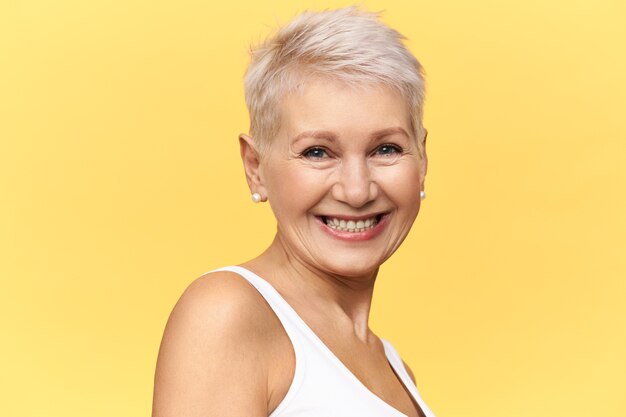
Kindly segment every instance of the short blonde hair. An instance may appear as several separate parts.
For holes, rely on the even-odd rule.
[[[307,76],[326,77],[353,85],[376,83],[391,87],[405,97],[411,116],[411,125],[421,151],[424,132],[422,121],[423,117],[424,85],[423,68],[416,58],[409,52],[403,42],[406,38],[395,30],[380,22],[378,13],[365,12],[353,6],[346,8],[316,12],[303,12],[259,45],[250,49],[251,60],[244,78],[246,104],[250,115],[250,133],[255,139],[260,152],[264,151],[279,130],[280,116],[278,109],[279,100],[286,94],[294,92]]]

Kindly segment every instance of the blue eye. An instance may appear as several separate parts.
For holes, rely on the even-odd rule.
[[[327,151],[322,148],[318,147],[313,147],[304,151],[302,154],[304,157],[312,159],[321,159],[325,157],[326,156],[326,152]]]
[[[400,154],[402,153],[402,149],[398,146],[389,144],[386,144],[381,146],[377,149],[376,153],[380,155],[389,155]]]

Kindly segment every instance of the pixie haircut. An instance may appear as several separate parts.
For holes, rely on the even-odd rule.
[[[341,9],[302,13],[250,51],[251,60],[244,79],[246,102],[250,117],[250,134],[254,137],[259,152],[263,153],[279,130],[280,125],[279,102],[283,96],[300,89],[308,77],[320,77],[358,87],[373,84],[385,85],[397,91],[405,98],[411,117],[411,126],[421,152],[424,133],[423,123],[424,79],[422,66],[402,42],[407,39],[395,30],[380,22],[378,13],[365,12],[353,6]]]

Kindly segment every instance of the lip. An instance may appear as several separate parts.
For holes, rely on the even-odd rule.
[[[342,231],[329,227],[323,220],[321,216],[315,216],[316,221],[320,224],[321,229],[328,234],[333,237],[340,240],[353,242],[358,241],[364,241],[372,239],[380,234],[384,229],[388,223],[389,213],[379,213],[378,215],[358,216],[335,216],[338,218],[348,220],[362,220],[377,216],[382,216],[378,222],[374,227],[365,230],[361,232],[354,232]],[[323,217],[333,217],[332,215]]]

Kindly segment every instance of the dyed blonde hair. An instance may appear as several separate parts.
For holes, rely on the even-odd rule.
[[[411,126],[421,152],[424,135],[423,118],[424,84],[423,68],[416,58],[408,51],[403,42],[406,38],[395,30],[380,22],[378,13],[365,12],[353,6],[341,9],[302,13],[256,47],[250,48],[251,60],[244,79],[245,97],[250,117],[250,133],[255,139],[259,151],[263,153],[280,128],[279,100],[285,95],[297,90],[308,77],[326,77],[356,86],[373,83],[388,86],[399,92],[406,100],[411,117]]]

